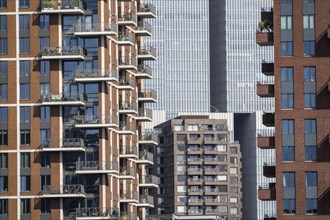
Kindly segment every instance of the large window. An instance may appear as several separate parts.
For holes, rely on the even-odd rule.
[[[306,145],[305,148],[305,161],[316,161],[317,159],[317,147],[314,145]]]
[[[25,107],[20,107],[20,121],[21,123],[25,123],[30,122],[30,107],[28,106],[23,106]]]
[[[25,54],[30,53],[30,38],[28,37],[20,37],[20,52],[21,54]]]
[[[7,7],[7,0],[0,0],[0,9],[6,9]]]
[[[304,15],[303,18],[303,28],[306,29],[314,29],[314,15]]]
[[[29,8],[29,1],[31,0],[19,0],[19,8]]]
[[[40,75],[45,76],[49,76],[50,72],[50,61],[40,61]]]
[[[0,31],[6,31],[7,29],[7,16],[5,15],[0,15]]]
[[[316,72],[315,67],[304,67],[304,87],[305,85],[304,92],[304,108],[315,108],[316,106]]]
[[[48,106],[41,106],[40,109],[40,121],[45,122],[50,122],[50,107]]]
[[[48,152],[41,152],[40,154],[39,152],[40,158],[40,166],[43,167],[50,167],[50,153]]]
[[[8,199],[0,199],[0,215],[7,215],[8,213]],[[1,0],[0,1],[1,3]]]
[[[317,213],[318,209],[317,192],[318,181],[318,177],[317,172],[306,172],[306,213]]]
[[[40,143],[43,144],[49,143],[50,135],[50,129],[40,129]]]
[[[30,199],[21,199],[21,214],[30,214],[31,212],[31,208]]]
[[[290,15],[283,15],[279,18],[281,18],[281,29],[283,30],[288,29],[292,29],[292,16]]]
[[[21,168],[30,168],[30,153],[21,153],[21,159],[20,164],[21,162]]]
[[[7,38],[0,38],[0,54],[7,54],[8,50],[8,45]]]
[[[315,56],[315,41],[313,40],[308,40],[310,41],[305,41],[303,42],[304,50],[304,56]]]
[[[49,22],[50,24],[49,19],[49,15],[40,15],[39,20],[39,26],[40,30],[49,30]]]
[[[8,62],[6,61],[0,61],[0,77],[8,77]]]
[[[30,130],[21,130],[20,133],[20,143],[21,141],[20,145],[30,145]]]
[[[8,50],[7,45],[8,41],[7,43],[7,38],[5,37],[1,38],[0,39],[0,54],[7,54],[7,48]],[[0,18],[0,31],[6,31],[7,29],[7,16],[5,15],[1,15]],[[1,3],[1,1],[2,0],[0,0],[0,5]],[[1,4],[0,6],[1,9]]]
[[[7,192],[8,190],[8,177],[6,176],[0,176],[0,193],[3,192]]]
[[[290,134],[294,134],[294,120],[282,120],[282,134],[286,135]]]
[[[0,123],[7,123],[8,121],[8,108],[6,107],[0,107]]]
[[[40,202],[40,209],[41,213],[50,213],[51,211],[50,199],[41,199]]]
[[[305,119],[304,123],[305,125],[305,134],[316,134],[316,119]]]
[[[30,84],[28,83],[24,84],[20,84],[20,99],[22,100],[26,100],[30,99]]]
[[[31,191],[30,190],[30,186],[31,186],[30,182],[31,182],[30,176],[24,176],[26,175],[20,177],[21,183],[21,192]]]
[[[8,144],[8,134],[7,130],[0,130],[0,146],[7,146]]]
[[[20,76],[23,77],[29,77],[30,75],[30,61],[20,61]]]
[[[8,85],[6,84],[0,84],[0,100],[1,100],[3,101],[8,99]],[[0,47],[1,49],[1,44]]]
[[[293,42],[291,41],[282,41],[281,44],[281,56],[293,56]]]
[[[282,90],[282,109],[291,109],[294,107],[294,103],[293,84],[293,68],[291,67],[283,67],[282,69],[281,67],[281,72]],[[289,87],[291,88],[288,88]]]
[[[50,94],[50,83],[40,83],[40,95],[41,97],[46,96]]]
[[[295,173],[293,172],[286,172],[282,174],[283,180],[283,193],[285,193],[285,190],[290,190],[290,189],[294,191],[295,185]],[[283,195],[283,212],[286,213],[294,213],[296,212],[296,208],[295,201],[296,203],[295,197],[285,195],[285,198]]]
[[[8,168],[8,154],[6,153],[0,153],[0,168],[4,169]]]
[[[282,160],[285,161],[294,161],[295,159],[295,150],[294,146],[282,146]]]
[[[40,37],[40,49],[43,50],[41,49],[46,48],[50,46],[50,38],[48,37]]]

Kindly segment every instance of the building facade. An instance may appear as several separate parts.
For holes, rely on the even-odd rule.
[[[40,0],[0,0],[0,7],[0,133],[0,219],[119,219],[145,219],[149,209],[154,206],[151,192],[157,188],[157,178],[150,176],[146,167],[153,165],[153,155],[147,150],[155,144],[152,134],[142,133],[143,122],[152,121],[152,111],[144,107],[145,103],[157,101],[155,91],[143,89],[143,81],[151,78],[151,69],[144,65],[145,61],[156,59],[156,49],[144,46],[143,39],[151,35],[151,28],[143,19],[156,17],[155,7],[140,0],[105,0],[101,1],[89,0]]]
[[[155,129],[159,130],[159,143],[155,156],[156,164],[153,171],[160,177],[160,182],[157,194],[155,197],[155,207],[154,211],[156,215],[163,216],[174,214],[170,219],[224,219],[229,220],[242,219],[241,206],[241,164],[240,147],[239,143],[232,141],[230,137],[232,133],[232,120],[227,122],[227,119],[212,119],[207,115],[201,116],[188,115],[186,116],[181,116],[158,125]],[[222,117],[226,118],[227,114],[223,113]]]
[[[330,123],[329,60],[329,9],[330,5],[329,1],[317,0],[303,0],[299,1],[287,0],[275,0],[273,12],[261,12],[261,20],[271,19],[274,25],[274,32],[268,31],[266,25],[261,25],[259,31],[256,35],[256,42],[262,46],[274,45],[274,63],[261,65],[265,76],[275,76],[275,84],[257,85],[257,94],[262,97],[271,95],[275,96],[275,114],[267,113],[263,115],[263,124],[275,128],[275,135],[268,137],[262,137],[258,139],[258,144],[261,149],[274,146],[276,153],[276,163],[264,163],[263,175],[267,177],[275,177],[277,181],[265,188],[258,189],[258,197],[262,200],[276,200],[277,204],[276,219],[330,219],[330,146],[329,139]]]

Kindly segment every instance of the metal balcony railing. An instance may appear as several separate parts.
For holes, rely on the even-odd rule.
[[[200,182],[204,180],[201,178],[189,178],[189,180],[188,178],[189,182]]]
[[[188,209],[188,213],[191,214],[202,214],[203,212],[203,210],[201,209]]]
[[[201,172],[204,170],[201,168],[188,168],[188,172]]]
[[[119,58],[119,66],[132,66],[130,65],[135,66],[137,65],[136,59],[133,57],[123,57]]]
[[[75,9],[84,9],[84,2],[81,0],[46,0],[42,0],[42,10],[51,9],[58,9],[62,10]]]
[[[48,139],[44,140],[41,144],[43,148],[56,148],[60,147],[67,148],[81,148],[85,147],[84,142],[85,141],[81,138],[63,138],[60,143],[58,140],[52,139]]]
[[[150,55],[156,57],[156,49],[152,47],[140,47],[138,51],[138,55]]]
[[[115,69],[86,69],[84,70],[77,70],[76,73],[76,78],[98,78],[105,77],[103,78],[112,77],[118,79],[118,71]]]
[[[189,158],[188,156],[188,161],[191,162],[201,162],[204,160],[201,158]]]
[[[129,33],[129,34],[124,33],[120,33],[118,36],[118,41],[125,41],[132,42],[133,44],[134,40],[133,34]]]
[[[147,31],[151,33],[151,28],[152,28],[150,24],[144,21],[145,22],[139,22],[136,27],[135,30],[138,31]]]
[[[76,101],[80,101],[84,102],[87,101],[87,95],[84,93],[75,93],[67,94],[60,93],[56,94],[45,94],[41,95],[40,100],[42,102],[55,102]]]
[[[205,188],[205,192],[219,192],[219,188]]]
[[[152,196],[148,195],[140,195],[139,198],[139,203],[150,204],[150,205],[154,205],[154,198]]]
[[[153,154],[147,151],[140,151],[139,154],[139,159],[142,160],[147,160],[153,162]]]
[[[201,188],[188,188],[188,192],[201,192],[204,190]]]
[[[138,116],[141,117],[145,117],[153,119],[152,118],[152,110],[147,108],[139,108],[138,111]]]
[[[44,185],[41,192],[44,195],[69,194],[85,194],[84,186],[82,185],[66,185],[58,186]]]
[[[120,131],[127,131],[134,132],[134,125],[133,123],[121,122],[120,121],[119,126]]]
[[[146,65],[139,65],[138,68],[138,73],[143,74],[145,74],[151,77],[152,75],[152,68],[150,66]]]
[[[158,141],[158,137],[156,133],[150,132],[143,132],[145,133],[140,133],[140,137],[139,140],[142,141],[152,141],[156,142]]]
[[[79,125],[79,124],[83,125],[84,124],[118,124],[118,118],[117,116],[109,115],[101,115],[99,116],[95,115],[91,116],[85,115],[79,115],[81,116],[76,116],[75,124]]]
[[[135,13],[131,13],[132,12],[128,13],[122,13],[118,15],[118,22],[132,22],[136,23],[137,21],[137,15]]]
[[[123,101],[119,103],[119,110],[130,110],[135,111],[139,110],[137,108],[137,104],[133,102],[132,102]]]
[[[97,217],[119,217],[119,210],[116,208],[102,208],[92,207],[90,208],[80,208],[76,209],[75,217],[92,217],[94,218]]]
[[[138,150],[137,147],[124,146],[120,146],[120,154],[123,155],[137,155]]]
[[[79,161],[77,162],[76,163],[76,170],[82,171],[83,170],[118,170],[118,164],[117,162],[103,161]]]
[[[150,12],[155,15],[156,15],[156,7],[154,5],[146,3],[147,4],[141,4],[140,9],[139,7],[138,12]]]
[[[153,184],[158,185],[159,183],[159,178],[157,176],[151,175],[142,175],[144,176],[140,176],[139,179],[139,183],[142,184]]]
[[[118,81],[118,85],[121,86],[129,86],[134,87],[134,80],[131,78],[126,79],[128,78],[122,78],[120,77]]]
[[[116,24],[106,23],[94,23],[90,24],[76,24],[74,27],[74,31],[78,33],[83,32],[108,32],[112,31],[117,32],[117,26]]]
[[[124,167],[120,167],[120,175],[130,176],[134,176],[135,174],[134,168],[133,167],[129,167],[123,166]]]
[[[218,209],[205,209],[205,213],[218,213],[219,212]]]
[[[151,89],[147,90],[140,90],[139,92],[139,96],[137,97],[142,98],[150,98],[157,99],[157,92],[154,90]]]
[[[131,199],[135,200],[138,200],[139,198],[139,196],[137,192],[133,192],[121,191],[120,194],[120,199],[125,200],[133,200]]]
[[[44,47],[41,51],[41,55],[44,56],[75,56],[77,55],[84,56],[86,55],[86,51],[84,48],[77,46],[64,46],[62,47],[59,46],[55,47]]]

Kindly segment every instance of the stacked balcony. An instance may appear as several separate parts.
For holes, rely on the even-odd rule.
[[[58,186],[44,185],[39,195],[40,198],[76,198],[85,197],[85,193],[84,186],[82,185],[70,185]]]
[[[105,161],[80,161],[76,162],[76,168],[75,172],[78,174],[117,174],[118,172],[118,164],[117,162]]]
[[[258,199],[263,201],[267,201],[276,200],[276,192],[275,183],[271,183],[261,186],[259,186],[258,193]]]
[[[92,207],[94,208],[80,208],[76,209],[75,216],[76,219],[79,220],[79,219],[83,220],[102,219],[112,219],[117,220],[119,217],[119,212],[117,208],[98,208]]]
[[[119,103],[119,113],[124,114],[136,114],[138,113],[137,104],[133,102],[123,101]]]
[[[135,172],[133,167],[121,166],[119,172],[119,178],[122,179],[135,179]]]
[[[52,106],[64,106],[62,105],[69,106],[84,106],[87,100],[87,98],[86,94],[82,93],[78,94],[68,94],[59,93],[55,94],[46,94],[42,95],[40,99],[41,105]]]
[[[141,133],[139,139],[139,144],[152,145],[157,145],[158,143],[158,137],[156,133],[152,132],[144,132],[146,133]]]
[[[89,24],[81,25],[75,25],[73,32],[74,36],[85,37],[106,36],[116,36],[118,31],[117,26],[116,24],[106,23],[95,23],[88,25]]]
[[[138,157],[138,149],[137,147],[125,146],[120,146],[120,158],[128,158],[137,159]]]
[[[154,206],[154,197],[153,197],[149,195],[139,195],[139,204],[137,204],[137,206],[142,207],[148,207],[153,208]]]
[[[151,89],[149,90],[140,90],[138,96],[138,101],[141,102],[157,102],[157,92]]]
[[[145,60],[157,60],[156,53],[156,49],[152,47],[140,47],[138,51],[138,59]]]
[[[120,57],[118,63],[118,67],[119,69],[132,70],[137,70],[137,60],[133,57],[128,56],[126,57]]]
[[[121,26],[136,26],[137,24],[137,15],[135,13],[129,12],[131,13],[122,13],[118,15],[118,25]]]
[[[157,188],[159,183],[159,178],[157,176],[151,175],[143,175],[139,177],[139,187],[153,187]]]
[[[116,43],[120,46],[134,46],[134,38],[132,33],[120,33],[117,38]]]
[[[144,164],[148,164],[152,165],[154,164],[153,159],[153,154],[147,151],[143,150],[139,152],[139,161],[138,159],[137,163]]]
[[[141,36],[151,36],[152,34],[151,25],[149,23],[145,22],[139,22],[135,28],[133,29],[131,29],[136,35]]]
[[[83,48],[79,46],[59,46],[55,47],[44,47],[41,51],[41,57],[39,57],[43,60],[83,60],[87,59],[86,52],[87,51]]]
[[[274,76],[274,64],[273,62],[269,62],[263,61],[261,65],[262,73],[266,76]]]
[[[134,135],[135,133],[134,124],[129,122],[123,122],[125,121],[119,123],[119,130],[116,131],[121,135]]]
[[[276,177],[275,168],[276,168],[275,163],[264,163],[263,168],[263,176],[270,178],[274,178]]]
[[[109,82],[118,81],[118,71],[115,69],[92,69],[90,70],[77,70],[76,73],[75,80],[76,82],[89,83],[100,82],[105,81],[103,82],[111,81]]]
[[[81,138],[64,138],[59,142],[58,140],[50,139],[44,141],[41,146],[41,151],[52,152],[66,152],[81,151],[85,151],[86,149],[84,142],[85,141]]]
[[[139,201],[139,196],[137,192],[133,192],[123,191],[121,192],[120,193],[120,202],[125,203],[138,203]]]
[[[96,115],[88,116],[90,115],[83,116],[85,115],[79,115],[81,116],[76,116],[76,117],[73,121],[75,127],[78,128],[117,128],[118,126],[118,117],[113,115],[102,115],[98,116]]]
[[[199,198],[197,199],[188,199],[188,205],[191,205],[189,206],[194,205],[194,206],[198,205],[201,206],[199,205],[203,205],[203,199]]]
[[[147,108],[139,108],[138,111],[138,115],[137,113],[136,120],[137,120],[145,122],[152,122],[152,110]]]
[[[264,113],[262,117],[263,119],[263,124],[268,127],[274,127],[275,123],[275,114],[273,113]]]
[[[133,74],[138,78],[143,79],[152,79],[152,71],[151,67],[150,67],[147,65],[139,65],[136,73]]]
[[[274,149],[275,147],[275,136],[273,135],[263,135],[259,134],[257,138],[257,146],[261,149]]]
[[[259,82],[257,84],[257,95],[260,97],[274,97],[274,84],[263,84]]]
[[[44,14],[69,14],[82,15],[86,13],[88,13],[84,8],[84,4],[82,0],[60,0],[56,1],[52,0],[42,0],[41,9],[41,13]]]
[[[134,90],[134,80],[131,78],[119,78],[118,83],[118,89],[123,90]]]
[[[138,9],[137,16],[143,18],[156,18],[156,7],[154,5],[150,4],[141,4],[139,8]]]

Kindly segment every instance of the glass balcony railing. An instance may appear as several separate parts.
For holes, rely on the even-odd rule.
[[[148,90],[140,90],[138,96],[139,99],[142,100],[147,99],[145,100],[150,99],[151,99],[155,101],[157,100],[157,92],[154,90],[150,89]]]
[[[144,58],[145,56],[146,60],[149,56],[150,58],[151,59],[155,59],[156,57],[156,49],[152,47],[140,47],[138,51],[138,54],[139,58]]]
[[[136,27],[135,30],[135,31],[139,32],[140,31],[146,31],[150,33],[151,35],[151,28],[152,28],[150,24],[146,22],[139,22]]]
[[[78,101],[85,102],[87,101],[87,97],[85,93],[74,93],[68,94],[62,93],[58,93],[56,94],[45,94],[41,95],[40,100],[42,102],[57,102],[74,101]]]
[[[136,74],[137,77],[143,76],[144,75],[149,77],[147,78],[151,78],[152,76],[152,71],[151,67],[150,67],[147,65],[139,65],[138,68],[138,70]]]
[[[84,8],[85,3],[81,0],[42,0],[41,8],[42,12],[44,10],[66,10],[79,9],[84,10],[85,6]]]
[[[149,195],[140,195],[139,198],[139,203],[152,205],[153,207],[154,203],[154,197],[153,197]]]
[[[138,117],[146,118],[151,119],[152,119],[153,113],[152,115],[152,110],[147,108],[139,108],[138,111]]]
[[[123,23],[124,24],[134,22],[132,23],[137,23],[137,17],[135,13],[131,13],[131,12],[129,13],[122,13],[118,15],[118,22],[119,24]]]
[[[137,62],[135,58],[133,57],[123,57],[119,58],[119,66],[120,68],[124,68],[126,66],[132,66],[136,67],[137,66]]]
[[[137,105],[136,103],[123,101],[119,103],[119,110],[128,111],[135,111],[135,113],[138,109],[137,110]]]
[[[120,175],[127,176],[134,176],[135,174],[134,168],[133,167],[129,167],[123,166],[125,167],[120,167]]]
[[[154,15],[155,17],[156,15],[156,7],[154,5],[147,3],[145,4],[141,4],[141,5],[138,9],[138,13],[150,13]]]
[[[120,154],[123,155],[136,155],[136,156],[139,154],[137,153],[138,151],[137,147],[124,146],[120,146]]]
[[[79,126],[80,125],[89,125],[87,124],[96,125],[105,125],[114,124],[118,124],[118,118],[117,116],[109,115],[99,115],[101,116],[95,115],[90,115],[92,116],[86,115],[79,115],[81,116],[76,116],[73,121],[74,124]]]
[[[52,148],[56,149],[63,148],[61,149],[70,148],[85,148],[84,140],[81,138],[64,138],[60,141],[55,139],[48,139],[44,140],[41,144],[42,147],[48,149]]]
[[[61,58],[61,56],[69,56],[67,57],[74,56],[83,56],[83,58],[86,54],[86,50],[84,48],[77,46],[61,46],[63,47],[58,46],[56,47],[44,47],[41,51],[41,56],[42,58],[47,57],[56,57]]]
[[[133,192],[121,191],[120,194],[120,199],[123,200],[138,200],[139,198],[139,196],[137,192]]]
[[[78,24],[74,26],[74,32],[77,34],[85,33],[102,32],[117,32],[118,30],[117,26],[116,24],[106,23],[94,23],[90,24]]]
[[[118,79],[118,71],[115,69],[86,69],[84,70],[76,70],[76,80],[81,80],[91,78],[91,79],[96,78],[111,78]]]
[[[84,186],[82,185],[68,185],[58,186],[44,185],[42,188],[41,194],[44,195],[53,195],[70,194],[85,194]]]
[[[139,179],[139,183],[142,184],[151,184],[158,185],[159,183],[159,178],[157,176],[151,175],[142,175],[144,176],[140,176]]]
[[[158,137],[156,133],[150,132],[142,132],[144,133],[140,133],[139,141],[144,142],[153,141],[151,142],[156,142],[158,141]]]
[[[103,161],[80,161],[76,162],[76,171],[85,171],[102,170],[106,170],[104,171],[111,170],[118,171],[118,164],[117,162]]]

